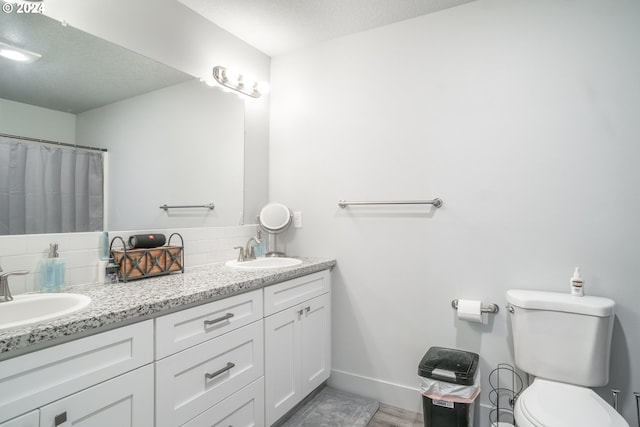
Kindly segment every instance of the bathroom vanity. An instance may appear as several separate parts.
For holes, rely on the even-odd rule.
[[[67,290],[91,296],[93,302],[82,312],[41,325],[0,332],[0,427],[65,426],[80,420],[93,426],[208,426],[224,421],[224,425],[271,425],[329,377],[331,367],[330,348],[330,271],[336,260],[303,258],[303,263],[295,267],[258,271],[239,271],[225,267],[223,263],[198,267],[180,274],[115,285],[82,285]]]

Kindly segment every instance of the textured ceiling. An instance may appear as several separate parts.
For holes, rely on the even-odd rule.
[[[193,77],[106,41],[69,26],[62,26],[59,22],[40,14],[0,13],[0,41],[41,54],[42,58],[30,64],[23,64],[0,57],[0,98],[67,112],[78,113],[194,78]]]
[[[270,56],[274,56],[292,51],[311,44],[351,34],[464,4],[474,0],[177,0],[202,16]]]

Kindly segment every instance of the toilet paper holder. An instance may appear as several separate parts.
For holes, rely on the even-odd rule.
[[[481,309],[481,313],[486,313],[495,314],[499,312],[499,306],[496,304],[490,304],[486,307],[482,307]],[[455,299],[451,301],[451,305],[454,309],[458,310],[458,299]]]

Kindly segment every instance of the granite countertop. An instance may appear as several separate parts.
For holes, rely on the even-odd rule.
[[[302,264],[292,267],[254,271],[241,270],[228,268],[221,262],[190,268],[182,274],[174,274],[112,285],[90,284],[67,287],[64,291],[88,295],[92,300],[88,307],[76,313],[44,323],[0,331],[0,360],[12,357],[72,339],[169,313],[183,308],[208,302],[294,278],[332,268],[336,265],[336,259],[300,257]]]

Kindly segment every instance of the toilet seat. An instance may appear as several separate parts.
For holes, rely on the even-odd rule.
[[[569,426],[592,427],[629,427],[628,423],[606,402],[593,391],[588,388],[562,383],[537,378],[518,398],[514,410],[515,421],[519,427],[565,427]]]

